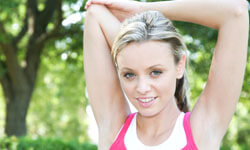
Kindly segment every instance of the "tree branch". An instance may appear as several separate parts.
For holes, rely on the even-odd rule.
[[[0,20],[0,43],[8,41],[13,37],[9,34],[8,33],[5,29],[4,27],[4,23]]]
[[[57,4],[56,8],[57,16],[56,20],[54,24],[55,25],[52,31],[43,33],[38,39],[37,41],[38,43],[42,43],[46,41],[47,40],[48,40],[55,35],[58,34],[59,31],[62,26],[63,17],[62,4],[62,0],[57,0]]]
[[[0,20],[0,32],[3,34],[7,32],[5,30],[3,24]]]
[[[23,26],[21,30],[18,34],[13,40],[13,42],[12,40],[13,45],[17,45],[19,42],[23,37],[27,31],[28,29],[28,20],[29,16],[31,18],[33,18],[31,17],[35,15],[36,17],[37,11],[37,1],[35,0],[29,0],[26,2],[26,6],[27,10],[25,15],[25,19],[22,21],[24,22]]]
[[[27,27],[28,33],[30,37],[34,35],[35,29],[36,24],[35,26],[35,24],[37,21],[38,12],[37,7],[37,0],[27,0],[26,6],[27,10],[26,14],[27,13],[26,17],[27,15]]]
[[[10,79],[9,81],[7,70],[6,71],[0,72],[0,82],[2,86],[4,93],[5,99],[7,103],[11,100],[10,96],[12,95],[10,94],[12,90],[11,84],[10,83]],[[6,63],[0,60],[0,65],[1,71],[5,69],[7,69],[5,64]]]
[[[38,17],[39,22],[39,26],[38,31],[41,31],[37,33],[41,33],[38,35],[40,35],[45,32],[46,32],[46,30],[47,26],[51,19],[53,15],[55,10],[56,10],[58,3],[62,0],[47,0],[45,4],[45,8],[39,15],[39,19]]]
[[[28,27],[28,18],[27,20],[28,16],[28,13],[26,13],[26,17],[23,22],[24,22],[24,24],[22,28],[22,29],[15,38],[14,38],[12,43],[14,44],[12,45],[17,45],[19,42],[23,37],[27,31]]]
[[[30,35],[27,48],[27,52],[25,60],[26,60],[27,64],[27,65],[24,71],[26,72],[24,73],[28,76],[29,82],[30,84],[34,84],[36,79],[37,71],[39,67],[40,61],[40,56],[42,52],[44,45],[44,41],[39,40],[43,34],[46,34],[46,30],[47,26],[54,14],[54,10],[55,11],[58,4],[56,4],[62,0],[46,0],[45,5],[45,7],[43,11],[37,13],[37,15],[32,15],[35,17],[34,20],[34,32]]]
[[[35,41],[33,42],[37,44],[29,44],[27,50],[26,58],[25,59],[27,63],[27,66],[26,66],[24,71],[26,75],[28,78],[29,83],[30,85],[34,85],[36,80],[37,73],[40,63],[40,56],[42,52],[42,50],[44,46],[44,44],[43,43],[39,44],[38,45]]]
[[[63,18],[62,4],[62,0],[57,0],[57,8],[56,9],[57,13],[57,17],[55,25],[55,28],[53,29],[59,29],[62,24]]]
[[[79,30],[73,29],[69,30],[67,30],[63,32],[64,31],[58,32],[52,32],[45,34],[38,39],[38,41],[42,43],[43,42],[47,41],[48,40],[56,39],[65,37],[66,35],[70,35],[68,36],[73,35],[79,33]]]
[[[24,22],[23,26],[21,30],[18,34],[13,40],[13,42],[12,40],[13,45],[17,45],[19,42],[23,37],[27,31],[28,29],[28,21],[29,15],[32,16],[32,14],[36,14],[37,12],[37,1],[35,0],[31,1],[33,0],[29,0],[26,2],[26,6],[27,10],[25,15],[25,19],[22,21]]]
[[[29,13],[33,14],[37,14],[38,13],[37,4],[37,0],[27,0],[27,1],[26,5],[28,14],[31,14]]]
[[[16,54],[15,52],[15,48],[10,44],[0,43],[0,48],[2,49],[4,56],[5,54],[6,59],[5,63],[6,65],[7,71],[8,69],[8,74],[10,78],[12,84],[16,87],[26,88],[27,82],[27,80],[23,72],[21,67],[20,67],[18,63],[18,59]]]

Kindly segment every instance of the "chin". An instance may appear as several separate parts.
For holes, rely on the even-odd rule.
[[[138,109],[138,112],[141,116],[146,117],[150,117],[148,118],[155,116],[157,114],[159,113],[155,111],[151,109],[152,110],[148,109],[149,110],[142,109]]]

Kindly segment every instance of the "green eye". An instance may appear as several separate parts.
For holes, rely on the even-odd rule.
[[[128,79],[129,79],[135,76],[133,73],[127,73],[123,75],[125,76],[124,77]]]
[[[158,76],[163,73],[161,72],[163,71],[156,70],[155,70],[151,72],[151,75],[154,76]]]

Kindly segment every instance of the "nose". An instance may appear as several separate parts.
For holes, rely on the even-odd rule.
[[[138,81],[136,89],[137,92],[141,94],[145,94],[149,92],[151,89],[151,87],[149,81],[145,78],[139,78]]]

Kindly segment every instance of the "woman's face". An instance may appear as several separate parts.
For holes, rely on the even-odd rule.
[[[172,55],[170,44],[165,42],[157,41],[148,41],[140,43],[133,42],[128,45],[119,53],[117,58],[118,70],[120,77],[121,84],[123,89],[130,101],[143,116],[150,116],[154,115],[167,108],[169,103],[174,101],[174,96],[176,84],[176,79],[182,77],[184,68],[182,63],[175,64],[173,53]],[[185,65],[185,56],[184,61],[184,67]]]

